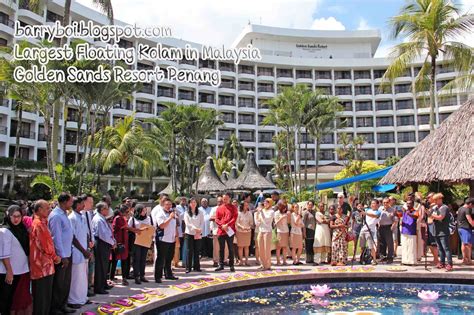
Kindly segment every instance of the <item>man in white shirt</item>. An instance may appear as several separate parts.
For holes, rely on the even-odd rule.
[[[76,197],[73,201],[71,214],[68,217],[72,227],[73,233],[72,264],[71,286],[68,299],[68,306],[74,309],[78,309],[87,302],[88,284],[88,260],[91,255],[89,250],[88,231],[86,219],[81,213],[84,207],[84,203],[81,197]]]
[[[186,197],[182,197],[178,199],[180,200],[180,201],[178,205],[176,206],[178,226],[178,233],[180,245],[179,247],[180,249],[180,253],[179,258],[182,262],[182,267],[186,268],[187,255],[187,251],[186,244],[184,241],[184,232],[186,227],[185,224],[184,219],[184,215],[188,210],[188,206],[187,204],[188,202]]]
[[[210,226],[211,221],[210,220],[212,208],[210,207],[206,198],[201,198],[201,207],[198,208],[204,214],[204,220],[203,224],[201,228],[202,232],[202,239],[201,256],[205,256],[209,258],[213,258],[213,245],[212,232]]]
[[[220,195],[217,199],[217,205],[211,209],[209,222],[210,220],[210,232],[212,233],[213,249],[213,256],[212,254],[213,262],[213,266],[216,267],[219,265],[219,246],[217,233],[218,229],[217,223],[216,225],[215,220],[217,209],[218,207],[223,204],[223,201],[221,196]],[[227,245],[225,246],[224,259],[225,263],[227,263],[228,259],[228,249]]]
[[[157,250],[157,258],[155,262],[155,283],[162,283],[163,270],[165,274],[165,279],[172,280],[177,280],[179,279],[172,274],[171,264],[174,254],[177,231],[176,221],[175,217],[176,215],[174,211],[172,211],[172,205],[171,200],[167,199],[163,202],[163,206],[156,215],[156,222],[154,219],[154,223],[157,227],[157,230],[155,238],[155,242]]]
[[[359,241],[362,252],[366,246],[367,242],[367,247],[371,249],[372,262],[373,266],[377,264],[376,258],[377,234],[377,225],[379,222],[379,218],[381,213],[379,209],[380,203],[377,199],[373,199],[370,208],[365,211],[361,213],[365,221],[361,230],[359,238]]]

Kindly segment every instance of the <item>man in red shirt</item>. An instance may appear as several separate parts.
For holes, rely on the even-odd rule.
[[[219,252],[219,267],[214,270],[216,271],[220,271],[224,269],[224,260],[225,244],[227,243],[229,254],[229,261],[230,271],[233,272],[235,271],[234,266],[234,260],[233,241],[235,233],[235,223],[237,219],[238,214],[238,210],[235,206],[231,204],[231,197],[230,193],[227,193],[222,196],[223,200],[223,204],[217,208],[215,222],[218,227],[217,236],[218,234]]]
[[[59,263],[62,259],[56,253],[51,234],[48,228],[48,216],[51,211],[51,208],[48,202],[44,200],[37,200],[34,206],[34,216],[30,236],[30,253],[29,257],[30,265],[30,273],[32,281],[33,303],[33,313],[41,315],[50,313],[51,303],[53,291],[53,277],[55,272],[54,265]]]

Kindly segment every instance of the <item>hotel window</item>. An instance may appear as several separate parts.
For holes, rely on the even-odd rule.
[[[450,82],[450,80],[443,80],[441,81],[437,81],[436,84],[436,88],[438,91],[442,89],[444,86]]]
[[[154,91],[154,84],[148,83],[142,83],[142,87],[141,88],[138,92],[142,93],[151,94],[155,94]]]
[[[0,38],[0,47],[7,47],[8,45],[8,40],[4,39],[5,38]]]
[[[334,160],[334,151],[329,149],[323,149],[319,151],[319,160]]]
[[[274,85],[271,83],[258,83],[258,92],[266,92],[273,93],[274,91]]]
[[[321,144],[334,144],[334,136],[331,132],[330,134],[326,134],[322,136],[321,140]]]
[[[235,65],[231,63],[219,62],[219,70],[222,71],[235,72]]]
[[[352,128],[353,126],[353,118],[351,117],[342,117],[338,119],[338,124],[339,128]]]
[[[338,144],[341,144],[342,142],[342,135],[344,134],[346,135],[348,140],[350,141],[355,138],[353,133],[338,133],[337,137],[338,139]]]
[[[326,95],[330,95],[332,94],[331,90],[331,86],[316,86],[316,89],[320,91],[322,93]]]
[[[376,69],[378,70],[373,70],[374,78],[375,79],[382,78],[384,75],[386,71],[386,69]]]
[[[422,141],[424,138],[430,134],[430,131],[418,131],[418,141]]]
[[[20,137],[23,138],[35,139],[35,133],[31,131],[32,127],[30,123],[26,122],[22,122],[20,130]],[[10,131],[10,137],[16,137],[18,121],[14,119],[11,120]]]
[[[168,107],[166,105],[162,104],[157,104],[157,116],[161,115],[162,112],[168,109]]]
[[[357,117],[356,120],[356,127],[373,127],[373,117]]]
[[[225,88],[234,89],[235,87],[235,81],[232,79],[222,79],[221,82],[220,88]]]
[[[53,22],[60,21],[62,23],[63,18],[62,16],[51,11],[47,10],[47,14],[46,21],[49,22]]]
[[[162,97],[175,98],[175,96],[174,87],[171,87],[158,85],[157,94],[158,97]]]
[[[314,142],[314,138],[308,133],[302,133],[301,135],[300,144],[313,144]]]
[[[179,64],[193,65],[194,67],[196,64],[196,60],[189,60],[185,58],[184,58],[180,60],[179,59]]]
[[[375,92],[375,94],[392,94],[392,88],[391,84],[387,84],[382,86],[381,84],[377,84],[374,86]]]
[[[293,73],[292,69],[277,69],[277,77],[287,77],[291,78],[293,77]]]
[[[266,143],[271,143],[274,135],[274,132],[260,132],[258,133],[259,137],[259,142]]]
[[[354,71],[354,79],[371,79],[370,70],[356,70],[358,71]]]
[[[437,65],[436,73],[439,74],[454,72],[455,72],[454,68],[452,64],[439,64],[441,65]]]
[[[29,148],[25,147],[19,147],[19,152],[18,159],[23,160],[29,160]],[[15,151],[15,147],[14,145],[10,145],[9,150],[9,157],[12,158],[14,157]]]
[[[257,70],[258,76],[273,76],[273,68],[267,67],[258,67]]]
[[[312,71],[310,70],[296,70],[296,79],[312,79]]]
[[[273,149],[259,148],[259,159],[262,160],[269,160],[273,159],[274,155],[274,151]]]
[[[136,104],[136,111],[138,112],[151,113],[149,114],[153,113],[152,107],[153,109],[153,104],[150,102],[138,101],[137,99]]]
[[[388,101],[376,101],[375,103],[376,109],[377,111],[388,110],[393,110],[393,104],[391,100],[386,100]]]
[[[239,97],[238,100],[238,106],[241,107],[251,108],[255,108],[255,103],[253,98],[249,98]]]
[[[395,93],[409,93],[411,90],[411,83],[406,83],[408,84],[398,84],[394,86],[395,90]]]
[[[255,140],[254,135],[254,131],[241,131],[243,130],[239,131],[239,140],[241,141],[254,142]]]
[[[315,151],[312,149],[304,149],[302,150],[301,151],[301,157],[300,155],[301,160],[314,160],[315,156]]]
[[[133,105],[132,107],[131,100],[129,99],[122,99],[122,100],[114,105],[114,108],[129,110],[133,110]],[[83,119],[86,119],[86,117],[83,117]]]
[[[367,101],[363,102],[357,102],[355,103],[356,109],[356,111],[372,111],[372,102],[370,101]]]
[[[374,134],[372,133],[358,133],[358,136],[362,137],[365,141],[365,142],[369,144],[373,144],[375,142],[374,139]]]
[[[350,101],[346,101],[348,102],[340,102],[340,105],[343,107],[343,111],[353,111],[353,109],[352,102]]]
[[[425,125],[429,124],[430,116],[428,115],[418,115],[417,117],[418,125],[422,125],[427,124]]]
[[[234,96],[223,95],[219,95],[219,105],[235,106],[235,100]]]
[[[78,109],[74,108],[68,107],[67,114],[67,121],[78,122],[79,120],[79,113]]]
[[[394,143],[394,133],[392,132],[388,132],[390,133],[378,133],[377,136],[377,142],[380,143]]]
[[[429,97],[425,97],[427,98],[417,98],[416,101],[417,108],[428,108],[430,105]]]
[[[215,61],[213,60],[202,60],[202,58],[199,62],[200,64],[200,68],[204,68],[215,69],[216,65],[215,66]]]
[[[239,114],[238,116],[238,120],[239,124],[247,124],[254,125],[255,123],[254,115],[252,114]]]
[[[419,73],[421,71],[421,67],[415,67],[413,68],[414,76],[415,78]]]
[[[413,100],[411,99],[406,99],[404,100],[396,100],[396,109],[399,110],[414,109]]]
[[[397,136],[398,140],[399,143],[412,142],[416,142],[416,135],[414,131],[412,132],[398,132]]]
[[[265,119],[266,115],[258,115],[258,123],[259,125],[263,125],[263,120]],[[271,124],[270,124],[267,126],[275,126]]]
[[[75,131],[70,130],[66,130],[65,139],[65,143],[68,145],[75,145],[77,142],[77,132]]]
[[[269,103],[270,99],[258,99],[258,108],[261,109],[267,109],[269,108],[268,101]]]
[[[201,92],[199,92],[199,102],[202,103],[206,103],[215,104],[215,95],[213,94]]]
[[[441,106],[454,106],[458,104],[457,101],[457,97],[455,96],[450,96],[442,97],[438,96],[438,105]]]
[[[352,91],[351,86],[336,86],[335,89],[335,95],[352,95]]]
[[[388,148],[386,149],[378,149],[378,159],[380,160],[384,160],[390,157],[395,155],[395,149],[393,148]]]
[[[37,161],[40,162],[40,161],[42,162],[46,162],[47,160],[47,155],[46,150],[40,149],[38,149],[37,152]],[[82,160],[81,155],[79,155],[80,159],[78,160]]]
[[[392,116],[389,116],[385,117],[377,117],[376,120],[376,126],[379,127],[383,127],[392,126],[394,125],[393,118]]]
[[[372,95],[372,87],[369,85],[365,86],[355,86],[355,95]]]
[[[351,71],[335,71],[335,78],[336,80],[341,79],[349,79],[350,81],[351,77]]]
[[[451,113],[440,113],[439,116],[439,123],[443,122],[443,121],[449,117]]]
[[[466,102],[469,98],[470,97],[466,94],[460,94],[459,96],[460,100],[459,104],[462,104]]]
[[[365,159],[370,160],[374,160],[375,158],[375,150],[373,149],[361,149],[360,152],[361,156]]]
[[[403,157],[407,155],[412,149],[413,151],[413,148],[399,148],[398,151],[399,155],[398,153],[399,157]]]
[[[245,65],[238,65],[239,73],[244,74],[251,74],[251,75],[255,74],[255,71],[253,66]]]
[[[250,91],[254,91],[254,84],[253,82],[243,81],[238,81],[238,89],[241,90]]]
[[[331,71],[315,71],[315,79],[331,79]]]
[[[414,116],[397,116],[397,126],[409,126],[414,125]]]
[[[194,91],[186,90],[179,89],[178,92],[178,99],[181,100],[186,100],[193,101],[195,100]]]
[[[225,140],[229,139],[234,132],[233,130],[221,129],[218,132],[219,138],[218,136],[218,140]]]
[[[134,46],[133,42],[127,40],[121,39],[120,40],[118,43],[118,46],[121,48],[126,48],[124,49],[131,48]]]

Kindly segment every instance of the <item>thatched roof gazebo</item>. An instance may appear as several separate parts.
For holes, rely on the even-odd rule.
[[[226,187],[219,177],[216,171],[212,157],[207,157],[206,162],[202,171],[196,183],[193,184],[193,188],[199,193],[206,193],[221,192],[226,190]]]
[[[223,171],[220,177],[220,178],[222,182],[222,183],[226,184],[226,183],[229,179],[229,173],[227,171]]]
[[[380,180],[380,184],[397,184],[401,185],[420,184],[426,184],[439,181],[449,184],[459,184],[464,183],[470,185],[470,195],[474,197],[474,100],[471,98],[456,111],[449,116],[439,127],[424,139],[407,155],[402,159]]]
[[[157,194],[160,195],[164,194],[167,195],[172,195],[173,193],[173,187],[172,178],[170,178],[168,185],[161,191]],[[178,189],[179,190],[180,185],[179,180],[176,184],[176,186]]]
[[[228,176],[227,182],[225,184],[228,190],[229,189],[236,183],[238,176],[238,170],[236,166],[233,166]]]
[[[245,165],[240,175],[235,182],[227,185],[228,188],[232,190],[248,190],[252,191],[256,190],[275,189],[276,187],[273,183],[269,182],[265,177],[261,175],[255,160],[255,153],[250,149],[247,153],[247,157]]]

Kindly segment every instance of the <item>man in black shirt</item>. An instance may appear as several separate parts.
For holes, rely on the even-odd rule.
[[[457,214],[458,230],[462,245],[463,261],[464,264],[469,265],[472,263],[471,254],[472,256],[472,246],[474,243],[474,237],[473,233],[474,225],[474,198],[468,198],[463,206],[458,210]]]
[[[446,268],[446,271],[452,271],[453,267],[452,255],[449,246],[449,241],[450,230],[449,232],[450,213],[449,209],[443,202],[444,194],[438,193],[433,196],[433,199],[436,204],[435,208],[431,216],[433,218],[435,226],[435,237],[436,241],[439,251],[440,259],[440,263],[438,263],[437,268],[440,269]],[[445,266],[446,258],[448,262]]]

